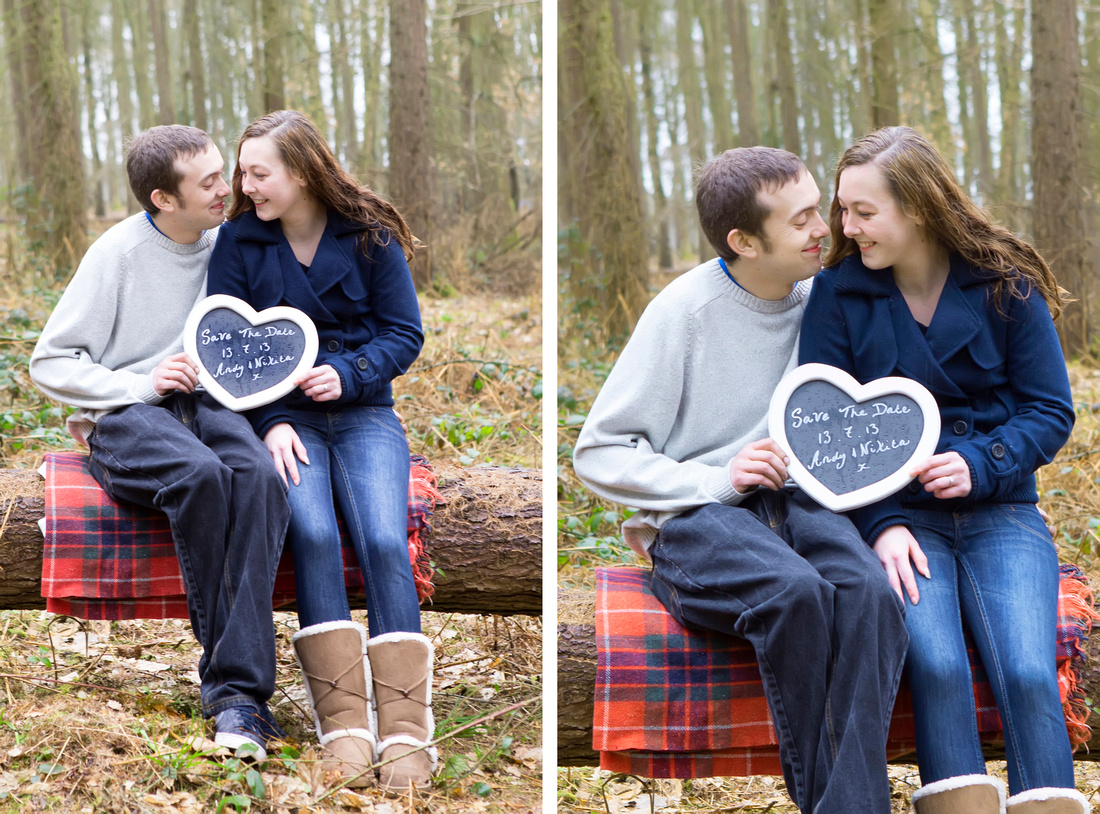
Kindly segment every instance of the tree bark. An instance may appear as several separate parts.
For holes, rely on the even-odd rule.
[[[751,58],[752,54],[750,32],[751,24],[748,16],[745,0],[724,0],[725,19],[731,46],[731,56],[738,125],[738,146],[747,147],[760,144],[760,128],[756,108],[757,103]]]
[[[391,156],[389,182],[390,197],[407,221],[413,234],[429,247],[432,241],[432,183],[429,140],[430,108],[428,73],[426,6],[425,0],[409,0],[391,5],[390,12],[390,124],[389,147]],[[418,290],[426,289],[431,282],[430,248],[419,249],[411,264],[414,281]]]
[[[868,7],[871,27],[872,97],[872,121],[875,128],[898,124],[900,116],[898,89],[897,56],[894,30],[898,23],[897,12],[890,0],[871,0]]]
[[[1089,282],[1085,277],[1083,201],[1079,177],[1079,146],[1077,134],[1077,120],[1080,98],[1080,60],[1076,0],[1051,0],[1032,9],[1033,68],[1032,74],[1032,173],[1034,180],[1034,230],[1036,247],[1044,256],[1058,280],[1077,300],[1066,308],[1060,327],[1063,350],[1069,356],[1088,352]]]
[[[537,615],[541,613],[541,555],[542,487],[540,471],[515,468],[479,467],[462,469],[443,466],[436,468],[442,496],[431,519],[432,530],[425,547],[435,571],[435,595],[423,608],[441,612]],[[35,472],[27,470],[0,470],[0,609],[40,609],[46,607],[41,592],[43,541],[37,522],[44,514],[44,480]]]
[[[772,47],[775,63],[775,75],[773,81],[773,91],[779,103],[779,121],[783,148],[792,153],[802,156],[798,110],[797,89],[795,85],[795,73],[791,45],[789,10],[785,0],[768,0],[768,10]]]
[[[148,11],[151,28],[158,99],[158,124],[167,125],[176,123],[176,109],[174,97],[172,75],[172,66],[175,62],[171,55],[168,38],[167,14],[163,0],[148,0]]]
[[[562,619],[558,625],[558,766],[592,765],[598,763],[598,753],[592,749],[592,730],[597,659],[594,622],[582,622],[575,610],[579,608],[594,608],[594,593],[576,590],[559,592],[558,605]],[[1100,636],[1093,635],[1087,645],[1088,657],[1081,672],[1081,687],[1087,697],[1095,698],[1100,689]],[[1100,720],[1092,719],[1093,735],[1089,742],[1074,754],[1076,760],[1100,761]],[[984,750],[987,760],[1004,759],[1004,749],[986,746]],[[914,753],[897,758],[894,763],[915,763]]]

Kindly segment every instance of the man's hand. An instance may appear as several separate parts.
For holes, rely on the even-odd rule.
[[[154,391],[160,396],[167,396],[173,391],[179,391],[185,393],[193,392],[198,382],[198,374],[197,367],[191,358],[185,353],[180,353],[168,357],[161,361],[152,372]]]
[[[293,427],[290,423],[283,422],[273,426],[264,436],[264,442],[272,457],[276,469],[286,484],[288,473],[295,486],[299,485],[300,479],[297,463],[298,458],[305,464],[309,465],[308,455],[305,447],[302,443]]]
[[[313,368],[298,379],[297,384],[306,396],[317,402],[332,401],[339,399],[342,393],[340,378],[333,367],[328,364]]]
[[[917,477],[924,486],[925,491],[933,493],[935,497],[943,499],[964,497],[969,494],[972,488],[969,466],[959,453],[951,451],[933,456],[910,471],[910,476]]]
[[[777,442],[770,437],[745,445],[730,462],[729,475],[732,486],[740,493],[744,494],[760,486],[775,490],[781,490],[787,478],[787,464],[789,460]]]
[[[913,567],[925,578],[930,578],[927,560],[919,544],[908,528],[899,525],[889,527],[880,534],[874,544],[873,548],[886,572],[890,584],[899,597],[904,601],[902,590],[904,588],[912,604],[918,604],[919,594]]]

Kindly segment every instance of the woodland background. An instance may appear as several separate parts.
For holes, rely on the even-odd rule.
[[[414,274],[421,289],[436,272],[479,267],[523,239],[512,232],[539,211],[541,175],[541,5],[537,2],[334,0],[245,0],[239,3],[208,0],[2,0],[0,91],[0,184],[7,206],[23,219],[60,274],[84,253],[90,212],[100,218],[136,211],[122,166],[126,138],[153,124],[186,123],[210,131],[232,168],[239,134],[247,123],[271,110],[292,107],[314,118],[346,167],[397,205],[428,249],[418,258]],[[442,237],[462,224],[461,246]]]
[[[706,159],[728,148],[760,144],[784,148],[801,156],[820,185],[826,212],[834,190],[834,165],[845,147],[874,128],[890,124],[912,125],[936,143],[971,196],[1011,229],[1037,244],[1062,286],[1078,299],[1059,324],[1077,409],[1075,434],[1053,463],[1039,471],[1041,503],[1052,516],[1061,557],[1100,577],[1100,373],[1097,368],[1100,282],[1096,245],[1100,216],[1100,4],[1075,0],[559,0],[558,129],[558,586],[592,591],[595,565],[637,562],[619,535],[619,525],[632,510],[594,498],[574,476],[571,457],[578,432],[640,311],[670,278],[715,255],[699,229],[693,201],[693,171]],[[720,778],[692,781],[651,782],[578,768],[558,770],[560,811],[794,811],[777,778]],[[909,795],[919,785],[914,766],[891,767],[894,811],[909,811]],[[1078,761],[1078,789],[1100,801],[1100,771]]]
[[[127,137],[158,123],[189,123],[211,132],[231,175],[239,135],[247,123],[274,108],[293,107],[309,115],[356,178],[395,202],[423,244],[413,261],[426,337],[421,356],[394,387],[412,451],[426,455],[440,473],[478,464],[537,469],[541,462],[542,405],[541,212],[542,3],[522,0],[237,0],[0,0],[0,470],[37,468],[47,450],[74,446],[63,427],[68,408],[42,397],[27,376],[27,362],[42,327],[87,246],[106,228],[139,208],[128,189],[122,162]],[[0,610],[0,811],[191,812],[203,811],[524,812],[541,808],[541,618],[442,613],[424,608],[422,626],[437,648],[434,700],[441,763],[432,788],[415,797],[389,801],[375,790],[342,790],[323,775],[289,638],[298,627],[295,613],[276,612],[279,669],[272,709],[291,739],[259,767],[211,754],[194,681],[197,649],[186,622],[169,619],[94,624],[37,611]],[[4,525],[5,494],[0,493],[0,528]]]

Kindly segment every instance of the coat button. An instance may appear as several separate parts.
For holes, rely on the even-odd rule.
[[[356,364],[357,368],[362,371],[366,371],[369,367],[369,361],[365,357],[361,357],[357,359]]]
[[[914,495],[918,494],[921,490],[921,485],[919,481],[915,480],[909,484],[907,488],[909,493]]]
[[[1006,454],[1005,446],[1002,443],[998,442],[991,446],[991,455],[997,460],[1001,460],[1005,458]]]
[[[328,352],[337,352],[340,348],[340,343],[336,340],[330,340],[326,345]]]
[[[958,420],[954,422],[952,427],[953,433],[960,436],[965,434],[967,431],[967,422],[963,420]]]

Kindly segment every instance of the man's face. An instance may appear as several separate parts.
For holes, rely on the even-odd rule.
[[[758,201],[771,212],[763,224],[762,234],[758,238],[761,244],[757,262],[776,282],[793,284],[812,276],[820,270],[822,242],[829,234],[829,230],[818,209],[821,197],[816,183],[810,174],[804,171],[797,180],[776,189],[765,189],[758,193]]]
[[[225,202],[232,192],[223,176],[225,165],[219,150],[211,144],[205,151],[186,158],[177,158],[175,164],[182,177],[177,194],[168,196],[175,205],[173,212],[162,212],[161,217],[167,216],[179,226],[201,232],[215,227],[223,223]]]

